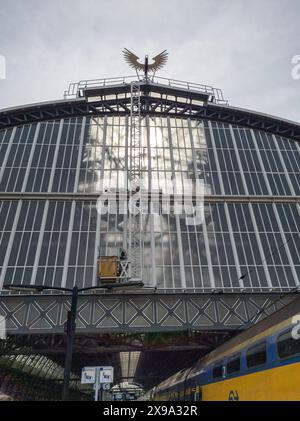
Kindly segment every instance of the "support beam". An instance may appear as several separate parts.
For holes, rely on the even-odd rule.
[[[130,332],[145,332],[191,330],[201,330],[212,331],[221,330],[226,331],[242,329],[270,314],[297,298],[299,294],[293,293],[288,294],[266,293],[217,293],[213,294],[171,293],[149,293],[97,294],[80,296],[78,301],[77,322],[77,333]],[[12,335],[27,334],[62,334],[70,305],[70,295],[4,295],[0,295],[0,315],[6,317],[7,333]]]

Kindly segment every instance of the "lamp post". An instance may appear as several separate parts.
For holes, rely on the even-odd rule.
[[[67,318],[66,328],[67,340],[65,361],[62,399],[63,401],[68,400],[69,392],[69,387],[72,363],[73,346],[76,330],[76,326],[77,306],[79,293],[90,290],[107,289],[109,290],[119,288],[142,287],[144,286],[143,282],[128,282],[130,283],[100,285],[95,287],[79,288],[75,285],[73,288],[53,287],[41,285],[34,285],[30,286],[24,285],[4,285],[4,289],[10,290],[21,291],[41,292],[45,290],[54,290],[66,292],[71,292],[71,310],[67,313]]]

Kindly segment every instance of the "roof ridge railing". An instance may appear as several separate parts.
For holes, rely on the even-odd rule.
[[[152,78],[148,78],[150,82],[164,85],[176,88],[189,90],[208,94],[212,96],[213,102],[224,105],[228,105],[228,101],[224,99],[222,91],[220,88],[215,88],[209,85],[202,84],[161,77],[159,76],[153,76]],[[70,83],[68,90],[64,92],[64,98],[66,99],[77,98],[82,96],[82,90],[95,87],[100,87],[129,84],[138,77],[136,76],[124,76],[122,77],[118,77],[86,80],[82,80],[76,83]]]

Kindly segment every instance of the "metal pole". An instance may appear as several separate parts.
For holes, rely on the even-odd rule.
[[[64,375],[63,389],[62,398],[63,401],[68,400],[71,369],[72,361],[73,344],[75,335],[76,325],[77,302],[78,300],[78,288],[79,287],[75,286],[72,291],[72,295],[71,310],[68,314],[67,327],[67,342],[65,362]]]
[[[96,375],[95,392],[95,396],[94,400],[97,401],[99,400],[99,369],[97,366],[96,371]]]

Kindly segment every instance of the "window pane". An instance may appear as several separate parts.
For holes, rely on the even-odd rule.
[[[230,374],[235,373],[240,371],[240,355],[238,356],[236,356],[229,360],[227,364],[227,374]]]
[[[277,342],[277,349],[279,357],[283,359],[284,358],[295,356],[299,354],[300,354],[300,339],[297,340],[293,338],[291,334],[291,330],[288,331],[278,337]]]
[[[246,357],[247,363],[247,367],[250,368],[256,367],[265,364],[267,360],[266,343],[261,343],[263,344],[259,344],[252,348],[247,351]]]
[[[213,368],[213,378],[221,378],[222,376],[222,371],[223,373],[222,366],[222,365],[218,366],[217,366]]]

